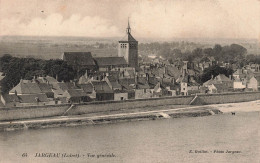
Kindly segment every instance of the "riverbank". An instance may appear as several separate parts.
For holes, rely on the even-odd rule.
[[[148,120],[165,119],[170,118],[193,117],[207,116],[212,115],[219,114],[222,112],[210,106],[196,106],[184,108],[178,108],[168,109],[170,106],[168,107],[158,109],[160,110],[146,111],[140,111],[135,112],[123,111],[120,112],[107,114],[108,113],[86,114],[74,116],[58,116],[46,118],[31,119],[21,120],[10,121],[0,122],[0,131],[10,131],[28,129],[38,129],[43,128],[60,127],[64,127],[84,125],[95,125],[113,123],[126,122],[133,121]]]
[[[199,106],[182,106],[170,105],[162,106],[154,108],[150,107],[139,108],[131,110],[125,110],[106,112],[102,112],[87,114],[78,115],[62,116],[56,116],[44,118],[28,119],[22,120],[6,121],[0,122],[0,131],[10,131],[28,129],[35,129],[57,127],[65,127],[85,125],[95,125],[113,123],[125,122],[145,120],[152,120],[172,118],[192,117],[196,117],[207,116],[225,113],[236,112],[249,112],[260,111],[260,100],[255,101],[237,103],[218,104]]]

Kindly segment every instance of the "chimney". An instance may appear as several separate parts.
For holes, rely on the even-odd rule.
[[[229,79],[232,80],[232,75],[229,75]]]
[[[101,82],[101,90],[103,90],[103,84]]]
[[[173,77],[171,80],[171,83],[175,84],[175,79]]]
[[[58,82],[58,75],[56,73],[56,79]]]
[[[136,72],[134,76],[135,82],[136,85],[137,83],[137,74]]]
[[[215,76],[211,75],[211,79],[215,78],[213,77]]]
[[[88,70],[86,70],[85,77],[88,78]]]
[[[149,75],[150,74],[146,73],[146,79],[149,84]]]

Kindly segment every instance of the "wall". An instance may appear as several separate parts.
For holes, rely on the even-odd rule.
[[[93,102],[81,104],[78,104],[68,112],[68,115],[86,114],[89,113],[109,111],[125,109],[129,109],[147,107],[152,106],[175,105],[188,105],[192,100],[195,96],[177,96],[173,97],[156,98],[148,99],[143,99],[123,101],[109,101]],[[21,119],[36,118],[48,117],[53,116],[60,116],[71,106],[68,104],[62,104],[64,105],[38,106],[21,107],[13,108],[0,108],[0,121]],[[227,103],[248,101],[259,100],[260,98],[260,92],[248,92],[246,93],[232,93],[220,94],[202,95],[198,95],[200,103],[196,104],[210,104]]]
[[[260,100],[260,92],[246,92],[240,93],[242,92],[238,92],[234,93],[227,93],[217,94],[203,95],[199,95],[199,98],[207,104],[215,104],[228,103],[243,102],[256,100]]]

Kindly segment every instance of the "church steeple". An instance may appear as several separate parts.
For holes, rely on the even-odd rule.
[[[118,52],[118,56],[120,57],[124,57],[129,67],[132,67],[137,68],[138,66],[138,43],[131,34],[131,29],[129,19],[128,17],[128,24],[126,30],[126,37],[119,41]]]
[[[128,27],[126,28],[126,32],[127,34],[131,34],[131,30],[129,20],[129,16],[128,19]]]

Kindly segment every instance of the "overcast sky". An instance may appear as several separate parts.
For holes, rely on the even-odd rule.
[[[53,36],[76,36],[99,37],[120,37],[125,35],[125,29],[127,25],[127,17],[130,17],[132,32],[135,37],[152,38],[242,38],[255,38],[260,40],[260,0],[0,0],[0,35],[33,35],[40,36],[44,35]]]

